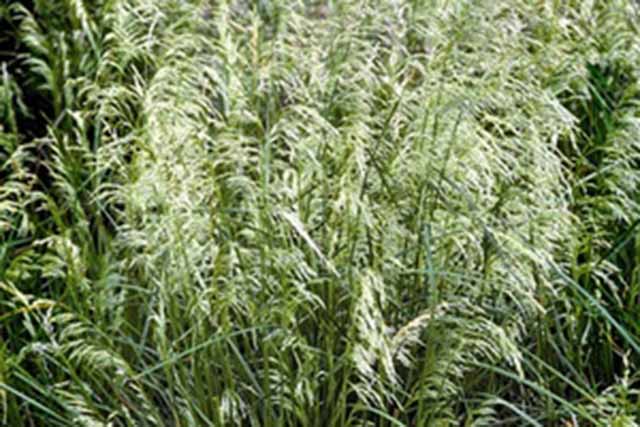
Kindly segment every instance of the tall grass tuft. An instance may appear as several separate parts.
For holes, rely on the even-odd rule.
[[[0,421],[9,426],[436,426],[551,425],[636,426],[639,420],[640,284],[638,271],[639,195],[637,4],[629,0],[604,2],[450,1],[189,1],[167,0],[26,2],[6,1],[0,7]]]

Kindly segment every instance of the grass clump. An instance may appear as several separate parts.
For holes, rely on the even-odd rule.
[[[635,425],[638,421],[638,258],[637,33],[634,2],[470,2],[424,1],[364,2],[115,0],[90,3],[77,0],[59,4],[7,2],[0,9],[2,49],[0,188],[0,418],[6,425],[113,426],[332,426]]]

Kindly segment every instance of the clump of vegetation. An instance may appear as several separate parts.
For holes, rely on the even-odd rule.
[[[634,1],[360,1],[279,1],[79,0],[22,2],[5,0],[0,8],[0,423],[10,426],[455,426],[636,426],[640,420],[640,189],[638,8]]]

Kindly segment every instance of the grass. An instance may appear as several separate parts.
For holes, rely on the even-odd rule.
[[[629,0],[601,2],[341,1],[184,1],[172,0],[20,2],[6,0],[0,9],[0,424],[10,426],[455,426],[636,426],[640,419],[640,342],[638,78],[637,4]]]

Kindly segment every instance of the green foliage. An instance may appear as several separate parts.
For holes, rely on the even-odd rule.
[[[638,86],[639,49],[635,2],[474,1],[293,1],[69,0],[60,2],[4,2],[0,7],[0,349],[0,422],[13,426],[420,426],[559,425],[636,426],[639,419],[640,332]]]

